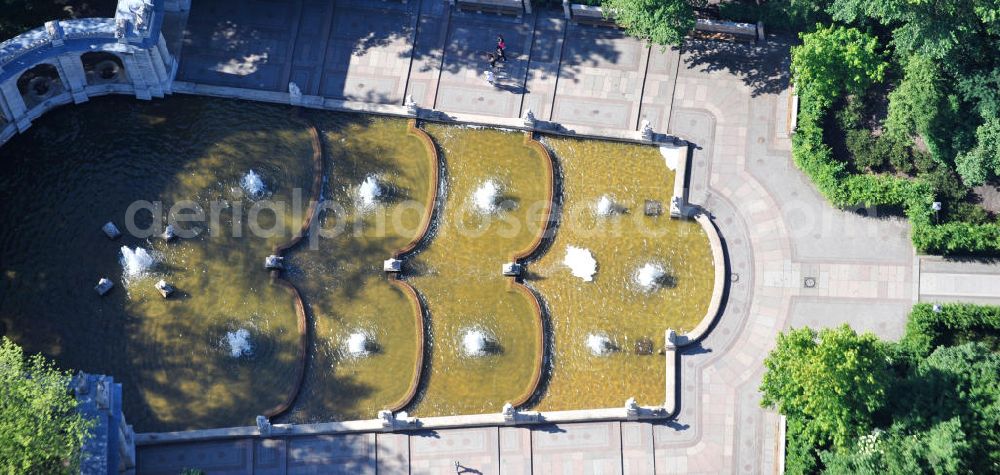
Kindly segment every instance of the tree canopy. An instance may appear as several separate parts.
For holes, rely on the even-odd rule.
[[[873,415],[883,404],[887,389],[888,369],[885,345],[870,333],[859,335],[846,325],[835,329],[825,329],[818,332],[808,328],[792,330],[779,336],[776,347],[765,361],[766,371],[761,386],[763,396],[762,405],[777,408],[797,430],[796,435],[813,446],[824,447],[831,444],[836,447],[846,446],[848,441],[868,432],[872,424]]]
[[[969,305],[946,305],[932,312],[930,305],[917,305],[911,314],[905,337],[898,343],[882,342],[870,334],[859,335],[845,326],[830,330],[796,329],[780,335],[777,345],[765,361],[767,369],[761,385],[762,405],[775,407],[787,417],[786,472],[793,473],[916,474],[1000,473],[1000,355],[992,338],[1000,328],[1000,308]]]
[[[0,473],[78,473],[82,445],[88,433],[90,425],[76,410],[76,401],[69,391],[70,375],[57,369],[41,355],[34,355],[26,358],[21,348],[5,337],[0,344]]]
[[[654,44],[665,46],[681,44],[685,36],[693,30],[696,22],[693,5],[688,0],[602,0],[601,5],[604,10],[614,13],[616,21],[625,28],[627,34]]]
[[[871,83],[882,81],[888,64],[884,61],[877,38],[855,29],[841,26],[819,27],[815,32],[800,35],[804,43],[792,49],[792,71],[798,87],[805,93],[811,94],[813,99],[830,103],[843,94],[854,94],[864,91]]]

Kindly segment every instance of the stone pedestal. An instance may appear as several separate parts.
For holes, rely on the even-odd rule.
[[[288,85],[289,97],[289,101],[291,105],[302,105],[303,99],[303,95],[298,85],[294,82],[290,82]]]
[[[509,262],[502,265],[502,275],[507,276],[516,277],[521,275],[523,268],[521,265],[514,262]]]
[[[71,386],[77,401],[77,411],[94,424],[83,446],[79,473],[87,474],[96,473],[131,473],[136,466],[135,443],[135,435],[131,425],[127,425],[122,409],[122,387],[109,376],[81,373],[74,377]]]

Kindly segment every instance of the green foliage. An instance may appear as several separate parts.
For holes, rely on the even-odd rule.
[[[940,164],[931,165],[918,153],[917,167],[937,171],[938,175],[922,175],[917,181],[888,175],[865,174],[853,175],[848,172],[844,163],[834,159],[830,147],[824,143],[823,120],[832,104],[831,100],[818,98],[812,89],[800,89],[800,111],[792,148],[794,163],[809,177],[820,192],[835,206],[846,207],[861,204],[903,206],[912,226],[911,240],[919,252],[949,254],[1000,254],[1000,224],[995,222],[980,224],[953,221],[937,224],[930,204],[936,200],[936,190],[954,193],[956,187],[948,185],[950,170],[939,171]],[[957,191],[965,195],[965,189],[957,186]],[[931,183],[925,182],[929,178],[933,179]]]
[[[901,387],[896,418],[916,430],[921,430],[932,427],[947,419],[960,419],[964,439],[976,456],[967,461],[973,473],[996,473],[1000,467],[1000,398],[1000,354],[993,352],[984,343],[970,342],[955,346],[939,347],[925,359],[918,361],[905,382],[900,383]]]
[[[956,161],[956,169],[966,184],[972,186],[979,185],[1000,175],[1000,118],[992,117],[977,128],[976,136],[978,145],[974,149],[967,153],[959,155]]]
[[[939,164],[926,172],[917,175],[923,182],[928,184],[932,192],[941,201],[952,203],[958,202],[966,197],[968,193],[968,189],[963,185],[959,176],[952,170],[946,166]]]
[[[829,451],[820,454],[825,468],[823,472],[831,475],[849,473],[861,475],[907,475],[921,473],[956,474],[965,472],[964,458],[968,455],[970,448],[958,418],[954,418],[937,425],[926,431],[908,434],[902,425],[895,425],[888,432],[876,428],[871,434],[861,437],[849,450]]]
[[[984,45],[978,44],[982,33],[995,35],[1000,34],[1000,24],[997,13],[1000,3],[994,0],[884,0],[876,2],[865,0],[835,0],[828,10],[835,20],[848,23],[863,22],[869,19],[892,28],[893,43],[905,56],[920,54],[936,60],[943,60],[950,57],[966,56],[970,60],[980,59],[984,53]]]
[[[627,34],[654,44],[665,46],[680,45],[686,35],[693,30],[696,20],[692,3],[686,0],[602,0],[601,5],[604,10],[614,12],[616,22],[623,26]]]
[[[843,94],[857,94],[862,92],[871,84],[882,80],[888,65],[884,60],[879,48],[878,39],[853,28],[847,28],[840,26],[832,26],[824,28],[820,27],[814,32],[800,35],[804,43],[792,49],[792,70],[797,86],[804,96],[807,92],[811,100],[818,101],[825,109]]]
[[[854,158],[854,162],[859,169],[876,169],[881,167],[885,164],[886,156],[881,153],[882,151],[877,149],[878,139],[873,136],[868,129],[851,129],[846,131],[846,145],[851,154]]]
[[[845,328],[816,332],[804,328],[779,336],[778,345],[765,361],[767,368],[761,388],[767,404],[776,404],[787,417],[786,470],[791,473],[915,474],[1000,473],[1000,325],[1000,308],[962,304],[944,305],[936,312],[930,304],[917,304],[911,312],[905,336],[899,343],[868,342],[859,344],[869,334],[860,337]],[[862,414],[855,419],[854,437],[825,439],[815,435],[815,424],[799,407],[834,414]],[[822,373],[814,373],[815,348],[828,344],[844,348],[842,356],[826,355]],[[858,354],[868,354],[875,364],[857,365],[858,358],[850,351],[858,346],[869,349]],[[844,381],[845,368],[857,373],[851,380],[861,382],[849,386],[835,381]],[[866,403],[868,395],[881,393],[884,405]],[[840,333],[837,345],[823,337],[825,331]],[[880,381],[874,392],[871,382],[874,378]],[[802,391],[801,387],[811,387],[815,392]],[[831,381],[821,382],[825,375]]]
[[[946,218],[950,221],[966,223],[974,225],[983,225],[992,223],[993,219],[985,209],[978,205],[965,202],[951,203],[946,210],[947,214]]]
[[[940,306],[940,312],[934,312],[932,304],[917,304],[912,309],[908,319],[905,333],[899,345],[904,351],[921,358],[928,356],[936,347],[957,345],[969,341],[988,341],[992,338],[992,351],[1000,351],[997,334],[1000,329],[1000,307],[965,304],[945,304]]]
[[[749,1],[735,1],[720,3],[719,8],[720,16],[727,20],[756,23],[758,21],[762,21],[770,31],[801,31],[812,27],[818,23],[827,21],[829,17],[826,13],[826,9],[832,0],[772,0],[760,3]]]
[[[842,56],[843,44],[849,44],[866,55],[875,51],[873,40],[847,39],[848,26],[822,28],[811,36],[803,35],[804,44],[793,52],[793,67],[801,103],[799,127],[793,141],[794,162],[813,180],[819,190],[835,205],[847,206],[870,201],[903,206],[911,222],[913,246],[925,253],[1000,255],[1000,225],[965,201],[969,187],[993,180],[1000,176],[1000,0],[890,0],[878,2],[863,0],[835,0],[826,10],[834,19],[873,31],[890,31],[896,59],[902,66],[902,80],[889,96],[889,111],[879,138],[866,136],[860,129],[870,128],[865,124],[845,128],[845,144],[859,170],[879,171],[889,163],[895,170],[907,174],[918,171],[918,179],[896,184],[893,177],[863,178],[851,175],[843,162],[836,159],[824,141],[824,117],[841,97],[858,94],[857,89],[878,74],[862,74],[878,70],[878,59],[866,69],[855,63],[830,59]],[[943,220],[928,208],[932,201],[943,201],[947,212]],[[836,38],[819,40],[822,35]]]
[[[88,433],[90,425],[76,410],[76,400],[68,391],[70,375],[55,368],[39,354],[26,358],[20,347],[5,337],[0,344],[0,443],[0,471],[7,473],[79,473],[79,461],[82,444]]]
[[[761,386],[763,407],[775,407],[797,426],[796,437],[801,437],[813,447],[845,447],[850,440],[870,431],[873,414],[883,405],[888,377],[888,365],[885,345],[870,333],[859,335],[845,325],[839,328],[816,331],[806,328],[794,330],[779,335],[777,346],[765,360],[766,371]]]

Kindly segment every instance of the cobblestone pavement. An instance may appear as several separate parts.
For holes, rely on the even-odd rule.
[[[737,43],[688,41],[682,50],[649,48],[613,29],[568,24],[557,12],[539,12],[519,18],[454,12],[443,1],[363,2],[198,0],[191,11],[178,81],[282,93],[292,80],[306,93],[330,98],[398,105],[409,94],[421,105],[446,112],[515,119],[530,108],[539,119],[558,122],[563,130],[588,129],[614,136],[637,129],[644,118],[657,130],[685,138],[693,144],[689,199],[709,211],[727,247],[730,283],[722,316],[706,338],[681,354],[678,416],[668,422],[600,422],[518,427],[489,427],[403,433],[310,436],[139,447],[139,473],[176,473],[180,467],[196,466],[214,473],[769,473],[780,471],[781,419],[759,407],[758,387],[764,358],[781,330],[801,326],[828,327],[845,323],[893,339],[901,335],[909,307],[918,299],[980,292],[950,275],[974,272],[925,263],[943,277],[932,283],[918,279],[921,260],[914,255],[906,222],[879,209],[838,210],[831,208],[793,164],[790,155],[787,45],[778,37],[756,47]],[[491,49],[496,33],[504,34],[509,47],[499,89],[488,85],[482,77],[485,51]]]

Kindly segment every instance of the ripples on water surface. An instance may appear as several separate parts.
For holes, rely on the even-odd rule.
[[[140,102],[127,98],[106,98],[52,112],[35,122],[31,129],[0,148],[0,251],[3,273],[0,316],[4,332],[31,351],[43,351],[68,368],[112,375],[124,386],[127,418],[141,431],[252,424],[253,416],[282,401],[291,385],[298,337],[293,299],[287,289],[272,285],[261,264],[273,245],[288,238],[290,230],[302,225],[286,215],[281,238],[234,237],[220,229],[209,229],[196,238],[165,242],[160,238],[136,239],[124,227],[125,211],[134,200],[163,201],[166,209],[179,200],[244,202],[244,216],[252,203],[241,198],[240,179],[250,169],[256,170],[271,186],[275,199],[288,199],[293,187],[308,188],[311,181],[311,147],[305,123],[290,116],[290,108],[203,98],[177,97],[163,101]],[[145,248],[160,259],[147,271],[124,280],[119,257],[122,246]],[[227,334],[246,335],[252,348],[234,357],[227,338]],[[177,295],[165,301],[152,286],[161,277],[177,287]],[[101,276],[111,277],[117,287],[100,299],[92,288]],[[99,229],[111,219],[125,235],[112,242]],[[220,227],[232,227],[232,209],[221,212]],[[260,224],[271,227],[277,215],[264,213]]]
[[[266,200],[292,202],[297,187],[305,204],[314,178],[308,120],[318,125],[325,154],[323,200],[336,206],[318,216],[323,230],[341,229],[331,238],[305,241],[287,254],[288,278],[300,289],[310,316],[310,360],[303,389],[287,420],[303,422],[374,417],[375,412],[405,399],[412,387],[419,353],[418,304],[383,275],[381,262],[416,237],[425,213],[433,168],[421,142],[407,133],[405,120],[313,111],[300,118],[290,108],[198,97],[176,97],[150,103],[111,97],[51,112],[0,149],[0,330],[27,348],[53,356],[63,367],[113,375],[124,386],[127,417],[141,432],[253,424],[253,416],[283,401],[294,384],[298,338],[294,301],[288,289],[273,284],[262,266],[264,257],[298,230],[304,216],[289,209],[261,212],[258,221],[275,236],[256,237],[244,227],[250,207]],[[654,147],[548,138],[560,164],[564,207],[557,235],[537,262],[530,263],[527,283],[540,294],[550,312],[554,367],[538,408],[549,410],[619,406],[632,395],[642,404],[660,404],[663,398],[663,330],[692,328],[705,313],[713,279],[707,238],[695,223],[642,216],[644,199],[656,199],[668,208],[674,176]],[[534,241],[550,186],[542,154],[524,145],[522,133],[427,125],[444,163],[439,210],[426,246],[405,262],[404,275],[423,297],[428,313],[428,373],[412,411],[421,416],[492,412],[528,391],[541,349],[533,299],[500,275],[501,265]],[[136,200],[163,201],[165,209],[180,200],[227,201],[218,225],[189,240],[135,239],[124,229],[125,210]],[[178,287],[176,296],[164,301],[152,285],[161,278]],[[117,288],[101,299],[92,289],[102,275],[113,279]],[[126,235],[110,242],[99,229],[112,219]],[[124,254],[137,271],[125,280],[120,259]],[[242,237],[233,237],[234,212],[244,220]],[[636,355],[637,342],[648,340],[653,355]],[[648,289],[635,282],[637,276],[656,283]]]
[[[546,394],[540,401],[539,410],[556,410],[620,406],[631,396],[644,405],[658,405],[664,402],[665,359],[659,352],[665,345],[664,331],[669,327],[682,332],[694,328],[706,312],[713,285],[713,263],[707,237],[695,221],[673,220],[667,215],[675,177],[656,148],[636,145],[560,138],[545,139],[559,160],[562,174],[563,210],[558,231],[547,253],[528,267],[535,276],[527,281],[543,296],[550,310],[554,350],[551,376]],[[571,255],[581,252],[572,249],[586,249],[598,263],[592,282],[573,275],[573,268],[566,263],[567,249]],[[664,214],[654,217],[643,214],[646,199],[662,202]],[[602,203],[604,196],[614,197],[613,204]],[[645,345],[653,354],[638,354]],[[599,341],[602,337],[610,342],[607,348]],[[649,279],[650,287],[641,286]]]

